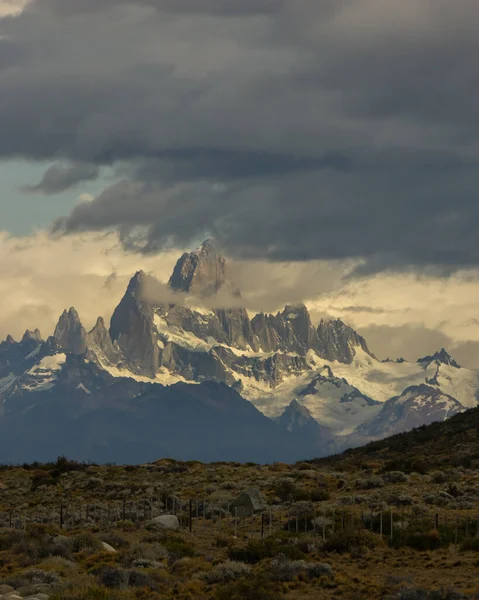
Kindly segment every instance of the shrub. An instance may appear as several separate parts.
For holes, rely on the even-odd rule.
[[[430,504],[438,506],[446,506],[450,504],[454,499],[451,495],[444,491],[442,491],[436,494],[428,494],[424,495],[423,499],[426,504]]]
[[[389,497],[388,502],[391,505],[399,507],[404,506],[408,506],[413,505],[414,501],[412,497],[406,494],[396,494]]]
[[[98,576],[99,582],[102,585],[109,588],[122,589],[127,588],[129,581],[129,571],[118,567],[107,566],[107,567],[102,568]]]
[[[225,535],[220,535],[216,538],[215,542],[215,546],[218,548],[223,548],[228,547],[232,545],[234,540],[230,537]]]
[[[462,551],[479,551],[479,538],[469,538],[462,543],[460,547]]]
[[[390,483],[399,483],[406,482],[408,481],[408,477],[404,472],[400,471],[389,471],[384,473],[383,473],[382,477],[385,482]]]
[[[280,597],[275,586],[270,582],[259,579],[249,580],[251,579],[240,579],[240,580],[218,587],[216,591],[215,600],[279,600]]]
[[[88,551],[93,552],[97,551],[101,549],[101,542],[90,533],[85,532],[70,538],[69,543],[71,550],[75,553],[83,551]]]
[[[296,486],[293,480],[287,477],[283,477],[276,480],[273,487],[276,495],[283,501],[287,501],[292,499],[296,490]]]
[[[139,558],[132,561],[132,566],[136,568],[153,569],[159,568],[161,564],[156,561],[149,559],[143,558]]]
[[[329,564],[313,562],[309,563],[303,560],[287,560],[282,557],[272,561],[270,574],[273,580],[278,581],[293,581],[299,574],[303,573],[310,579],[318,578],[324,576],[331,578],[333,578],[333,572],[332,568]]]
[[[356,489],[365,490],[380,488],[384,486],[384,478],[377,476],[376,477],[372,477],[364,479],[360,479],[356,480],[355,485]]]
[[[230,560],[238,561],[253,564],[257,563],[264,559],[276,557],[277,555],[282,554],[291,559],[299,559],[304,558],[304,552],[296,545],[288,544],[288,540],[271,538],[256,540],[250,540],[245,548],[230,548],[229,555]]]
[[[247,577],[251,574],[251,566],[248,565],[242,562],[232,561],[227,561],[229,562],[222,563],[213,568],[210,572],[204,574],[202,577],[204,581],[210,584],[225,583],[236,580],[240,578]]]
[[[356,532],[338,532],[323,544],[323,550],[327,552],[335,552],[339,553],[350,552],[353,550],[360,548],[365,548],[372,549],[376,547],[378,542],[374,535],[367,531],[360,531]]]
[[[164,545],[168,553],[168,557],[171,563],[184,557],[193,557],[195,553],[194,547],[192,546],[184,539],[175,537],[175,538],[166,539],[164,542]]]
[[[437,484],[441,484],[446,483],[446,482],[448,478],[445,472],[441,471],[436,471],[432,473],[431,472],[430,479],[431,477],[431,482]]]
[[[420,588],[403,588],[393,596],[390,596],[391,600],[468,600],[466,597],[452,589],[432,591],[427,591]]]
[[[425,533],[417,532],[411,533],[406,536],[405,545],[417,550],[424,551],[429,550],[433,550],[441,546],[441,539],[438,530],[433,530]]]
[[[330,496],[329,492],[325,489],[321,488],[315,488],[311,493],[311,500],[314,502],[318,502],[325,501],[329,500]]]
[[[41,569],[35,568],[37,569],[30,569],[22,573],[22,576],[28,579],[33,584],[55,584],[59,582],[60,578],[56,572],[50,571],[45,571]]]

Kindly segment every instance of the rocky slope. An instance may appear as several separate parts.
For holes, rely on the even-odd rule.
[[[19,343],[9,336],[0,346],[0,424],[10,423],[13,431],[38,410],[58,410],[71,425],[80,415],[89,424],[85,438],[91,440],[90,426],[100,435],[92,414],[98,423],[112,412],[112,425],[104,429],[113,435],[101,444],[119,449],[122,439],[131,439],[124,415],[135,407],[148,405],[135,401],[145,394],[145,386],[154,391],[149,396],[164,395],[165,386],[179,396],[177,384],[188,384],[189,394],[194,394],[194,388],[210,382],[225,384],[220,390],[233,389],[254,412],[248,413],[253,422],[259,415],[287,435],[282,441],[284,456],[298,456],[296,452],[323,454],[350,444],[355,445],[447,417],[477,404],[479,373],[460,367],[444,349],[414,363],[377,360],[361,336],[341,320],[322,321],[315,327],[305,304],[288,306],[275,314],[249,315],[245,309],[239,307],[241,296],[230,275],[227,262],[212,242],[207,241],[198,250],[180,257],[168,283],[175,301],[167,303],[154,300],[148,290],[154,282],[152,277],[140,271],[133,276],[107,327],[100,316],[92,331],[86,331],[75,308],[64,311],[52,336],[43,341],[39,331],[27,331]],[[225,291],[233,301],[230,307],[215,306],[215,292]],[[166,445],[157,441],[157,453],[181,452],[171,439]],[[63,404],[71,399],[76,410],[65,417]],[[258,449],[258,460],[272,455]]]

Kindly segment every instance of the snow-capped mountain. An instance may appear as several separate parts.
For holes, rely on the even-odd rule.
[[[297,452],[321,454],[346,445],[384,436],[439,419],[476,405],[479,386],[478,372],[463,368],[443,349],[416,362],[378,360],[369,349],[366,340],[341,320],[322,321],[315,327],[305,304],[288,306],[275,314],[250,314],[241,306],[241,294],[231,277],[226,260],[210,240],[196,250],[178,259],[168,284],[174,301],[165,302],[155,298],[155,279],[141,270],[133,276],[123,297],[112,315],[109,329],[101,316],[91,331],[86,331],[75,308],[64,311],[52,336],[43,341],[39,331],[27,331],[19,343],[9,337],[0,344],[0,426],[15,415],[14,423],[20,423],[23,415],[43,404],[57,407],[73,398],[76,409],[67,415],[89,414],[101,405],[103,410],[131,410],[134,399],[142,397],[148,390],[179,390],[178,385],[203,386],[210,382],[224,386],[218,389],[209,387],[201,394],[215,398],[215,411],[221,410],[216,396],[228,386],[256,411],[246,413],[254,421],[263,418],[275,421],[273,431],[280,431],[286,456],[300,456],[286,446],[295,446]],[[230,297],[229,307],[214,305],[218,290],[222,299]]]

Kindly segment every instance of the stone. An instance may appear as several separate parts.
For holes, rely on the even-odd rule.
[[[1,584],[0,587],[0,597],[1,595],[5,595],[7,594],[16,591],[14,590],[16,589],[11,586],[5,584]]]
[[[117,552],[112,546],[105,542],[102,542],[102,547],[104,551],[111,553],[115,553]]]
[[[146,529],[153,530],[172,530],[177,531],[180,527],[178,518],[174,515],[163,515],[154,518],[146,523]]]
[[[45,593],[51,591],[51,587],[49,584],[40,583],[34,584],[27,586],[21,587],[16,590],[19,595],[23,598],[31,596],[36,596],[40,593]]]

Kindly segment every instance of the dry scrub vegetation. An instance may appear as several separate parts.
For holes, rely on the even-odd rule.
[[[0,468],[0,598],[14,589],[21,597],[42,600],[95,600],[172,599],[250,600],[307,599],[455,600],[479,598],[479,492],[477,410],[438,427],[426,428],[329,459],[285,465],[178,462],[164,458],[152,464],[122,467],[80,464],[61,458],[55,463]],[[267,506],[262,514],[235,519],[228,506],[244,489],[258,488]],[[176,512],[182,525],[178,531],[146,529],[145,525],[153,515]]]

